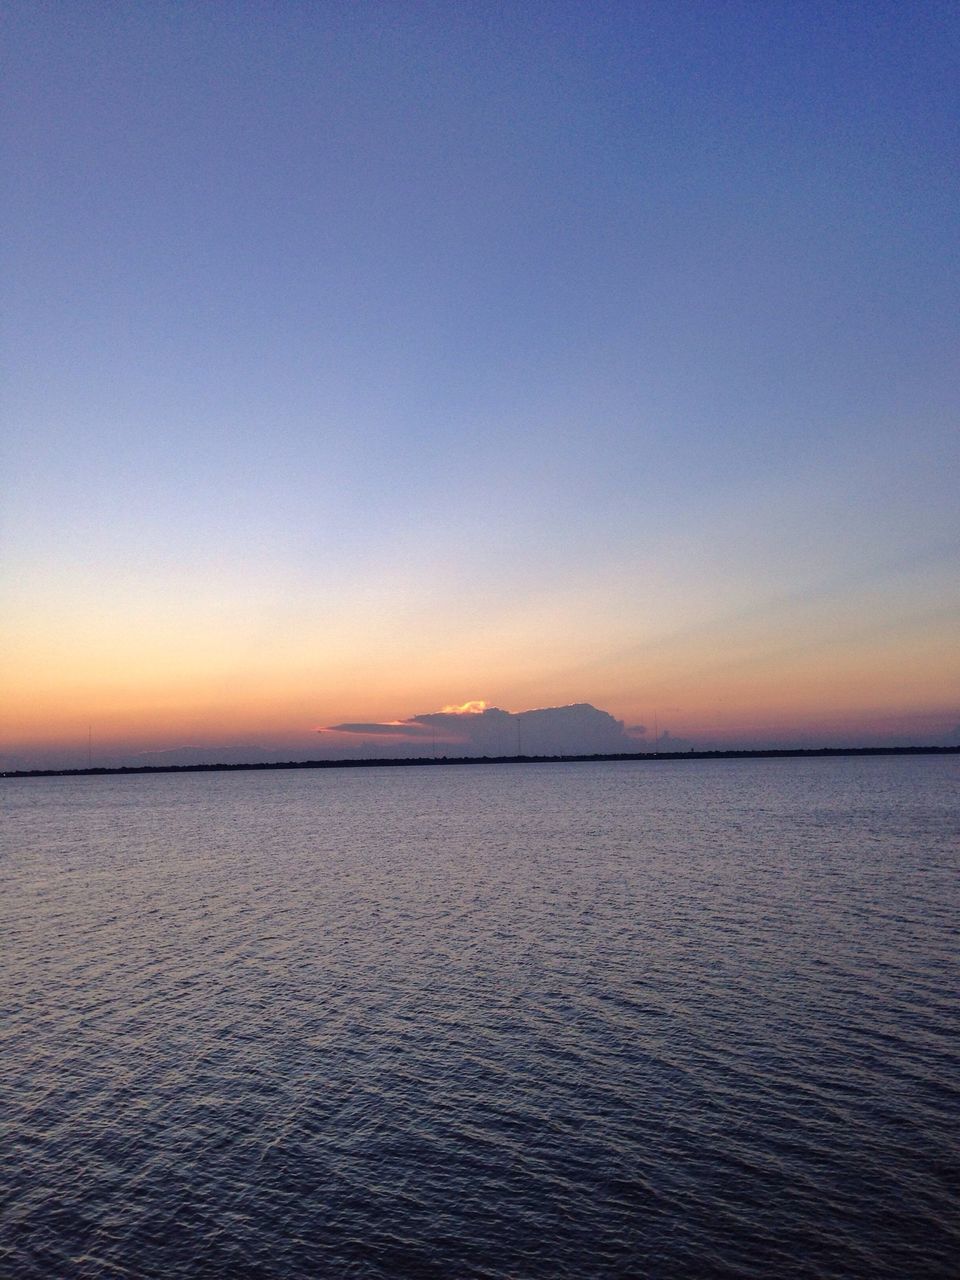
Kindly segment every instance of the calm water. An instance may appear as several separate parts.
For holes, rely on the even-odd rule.
[[[960,986],[957,758],[507,766],[0,782],[4,980],[1,1274],[5,1277],[533,1277],[956,1277],[960,1271]]]

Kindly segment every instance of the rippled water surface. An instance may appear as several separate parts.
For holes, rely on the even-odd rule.
[[[4,1200],[0,1272],[5,1277],[532,1277],[951,1277],[960,1275],[960,1000],[957,758],[904,758],[515,766],[23,780],[0,782],[2,861]]]

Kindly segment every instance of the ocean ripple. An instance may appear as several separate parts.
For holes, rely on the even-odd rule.
[[[960,984],[957,760],[903,758],[560,765],[6,780],[2,785],[3,1095],[1,1274],[5,1277],[414,1277],[558,1280],[568,1277],[956,1278],[960,1246]]]

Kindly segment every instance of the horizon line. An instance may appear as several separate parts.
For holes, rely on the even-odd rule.
[[[370,768],[457,765],[634,762],[856,756],[925,755],[960,754],[958,745],[741,749],[600,753],[546,755],[391,757],[351,759],[252,762],[230,763],[226,762],[146,765],[94,766],[54,769],[0,770],[0,778],[64,777],[196,772],[260,771],[267,770]]]

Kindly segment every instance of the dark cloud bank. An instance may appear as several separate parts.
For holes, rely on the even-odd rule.
[[[625,727],[623,722],[587,703],[512,713],[493,707],[467,712],[455,710],[422,714],[400,722],[390,723],[353,722],[330,726],[320,731],[323,735],[342,735],[341,742],[360,741],[380,755],[463,755],[476,756],[589,754],[644,750],[645,726]]]

